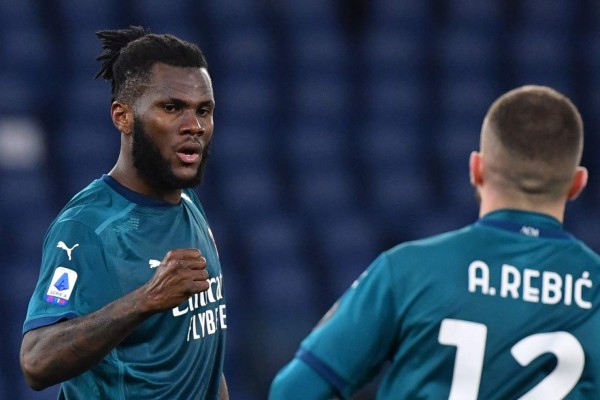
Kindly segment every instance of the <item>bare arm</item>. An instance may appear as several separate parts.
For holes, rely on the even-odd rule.
[[[140,324],[153,314],[173,308],[180,304],[191,295],[209,289],[208,274],[205,269],[206,261],[196,249],[171,250],[165,257],[152,279],[138,289],[91,314],[82,317],[29,331],[23,338],[20,355],[21,367],[28,383],[34,390],[40,390],[73,377],[87,370],[100,361]]]

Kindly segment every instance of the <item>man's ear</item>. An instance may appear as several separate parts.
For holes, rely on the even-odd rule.
[[[473,151],[470,156],[469,162],[470,182],[472,186],[477,187],[482,185],[484,177],[483,174],[483,159],[480,152]]]
[[[114,101],[111,106],[111,115],[113,123],[118,130],[123,134],[127,135],[131,133],[133,129],[133,110],[130,105],[118,101]]]
[[[577,169],[567,196],[567,200],[575,200],[587,185],[588,177],[588,172],[585,167],[579,166]]]

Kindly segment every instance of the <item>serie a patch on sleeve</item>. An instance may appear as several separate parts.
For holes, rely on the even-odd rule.
[[[78,276],[77,272],[64,267],[58,267],[55,271],[52,280],[45,297],[46,302],[63,306],[67,305],[71,295]]]

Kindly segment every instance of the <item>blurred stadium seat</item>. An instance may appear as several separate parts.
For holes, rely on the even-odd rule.
[[[389,25],[406,27],[409,30],[417,30],[423,32],[429,31],[432,27],[433,20],[432,15],[434,10],[429,1],[415,0],[398,1],[392,0],[375,0],[369,3],[370,24],[374,26],[385,26]]]
[[[119,133],[107,123],[91,125],[92,119],[87,120],[76,117],[64,121],[56,135],[52,137],[53,150],[53,159],[57,163],[56,167],[64,186],[64,195],[71,197],[86,186],[93,180],[99,178],[103,173],[108,173],[116,161],[120,140]]]
[[[515,79],[518,84],[539,84],[551,86],[568,95],[574,93],[574,77],[571,71],[571,60],[575,57],[569,36],[561,31],[549,31],[545,29],[533,29],[526,26],[518,29],[514,32],[510,43],[509,56]]]
[[[280,209],[283,203],[279,183],[277,177],[272,169],[256,168],[256,165],[249,165],[242,170],[228,173],[221,174],[222,183],[221,183],[223,203],[227,210],[234,218],[237,226],[251,225],[266,217]]]
[[[457,28],[453,26],[443,30],[438,40],[438,51],[440,66],[440,75],[450,80],[456,77],[465,77],[478,78],[487,81],[496,81],[498,74],[498,62],[500,55],[498,49],[498,38],[494,35],[488,35],[477,30],[466,30],[461,27]]]
[[[0,86],[2,87],[3,95],[0,100],[0,116],[26,116],[35,114],[39,98],[39,94],[29,82],[29,77],[17,72],[4,70],[0,72]]]
[[[107,0],[99,3],[92,0],[83,0],[75,2],[71,2],[67,0],[59,0],[57,10],[62,22],[62,29],[66,30],[68,41],[73,41],[78,40],[75,36],[87,36],[95,38],[90,28],[105,29],[112,29],[117,28],[113,25],[121,23],[120,19],[122,18],[117,11],[122,3],[117,0]],[[91,47],[96,48],[99,46],[97,40]]]
[[[340,297],[378,255],[384,248],[379,245],[380,241],[379,233],[374,220],[362,214],[354,212],[346,214],[339,213],[335,218],[330,218],[327,224],[315,229],[320,249],[324,256],[323,260],[325,268],[320,276],[326,280],[327,294],[332,301]]]
[[[523,0],[518,2],[518,18],[520,23],[526,26],[538,29],[557,31],[566,31],[570,29],[575,25],[578,8],[577,2],[566,0],[555,0],[551,1],[537,0]]]
[[[179,0],[170,4],[169,7],[163,7],[164,3],[160,0],[131,0],[130,4],[134,22],[133,24],[149,27],[151,31],[157,33],[168,32],[173,34],[186,40],[193,40],[197,39],[196,35],[198,31],[194,29],[195,24],[193,24],[194,18],[190,10],[191,0]]]
[[[503,0],[497,0],[481,1],[477,0],[450,0],[446,2],[446,24],[458,27],[463,30],[468,30],[475,31],[486,34],[497,34],[502,24],[502,12]]]

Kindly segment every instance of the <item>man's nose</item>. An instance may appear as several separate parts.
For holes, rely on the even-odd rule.
[[[199,118],[197,114],[192,110],[187,110],[184,114],[182,123],[180,127],[180,133],[184,134],[203,135],[205,132],[205,128],[202,123],[201,118]]]

